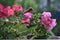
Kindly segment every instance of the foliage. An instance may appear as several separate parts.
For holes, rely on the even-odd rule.
[[[21,6],[25,9],[23,10],[27,9],[31,7],[33,8],[35,12],[38,12],[38,3],[37,5],[35,0],[22,0],[18,1],[16,0],[16,2],[15,3],[19,5],[23,5]]]
[[[12,6],[15,2],[17,0],[0,0],[0,3],[4,5],[5,6]]]

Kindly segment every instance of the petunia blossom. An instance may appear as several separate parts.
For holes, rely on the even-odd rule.
[[[0,12],[2,12],[4,8],[4,7],[1,3],[0,5]]]
[[[44,16],[51,17],[52,16],[50,12],[43,12],[42,15]]]
[[[5,7],[7,8],[2,9],[2,13],[0,10],[0,18],[6,18],[10,16],[14,16],[14,12],[10,7],[10,6]]]
[[[19,6],[15,4],[16,5],[13,5],[12,9],[15,11],[19,10]]]
[[[28,12],[24,14],[25,17],[30,18],[32,17],[32,13]]]
[[[55,27],[57,23],[56,24],[56,19],[53,19],[44,15],[43,15],[40,22],[41,22],[42,25],[44,25],[44,27],[50,31]]]
[[[0,18],[7,18],[7,17],[4,13],[0,12]]]
[[[23,11],[22,5],[21,7],[20,5],[18,11],[21,12]]]
[[[15,4],[15,6],[14,4],[12,8],[15,12],[16,11],[22,12],[23,10],[22,6],[19,6]]]
[[[13,16],[14,16],[14,12],[10,7],[9,5],[8,7],[4,8],[3,12],[7,17],[8,15],[8,17],[12,15]]]
[[[28,18],[24,18],[24,20],[23,18],[21,22],[24,23],[29,23],[30,21],[30,19]]]

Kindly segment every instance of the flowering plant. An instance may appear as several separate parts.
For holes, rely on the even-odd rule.
[[[33,31],[32,29],[33,33],[32,38],[34,38],[40,39],[40,38],[42,39],[45,38],[43,39],[48,38],[52,36],[56,36],[51,32],[54,27],[55,27],[57,23],[56,24],[56,19],[52,19],[51,16],[52,16],[50,12],[43,12],[42,14],[38,13],[38,15],[36,14],[32,23],[36,26],[35,27]],[[32,19],[33,19],[33,18],[32,17]],[[36,19],[35,20],[35,18],[36,18]],[[34,23],[34,21],[35,21],[35,22]],[[29,36],[28,37],[29,39]]]
[[[14,37],[17,37],[17,34],[19,36],[19,33],[18,33],[19,32],[19,28],[22,27],[22,24],[25,25],[27,27],[25,30],[31,25],[29,23],[30,23],[30,19],[32,16],[31,12],[29,10],[33,10],[31,8],[28,10],[27,11],[23,12],[24,11],[23,9],[22,6],[18,6],[18,5],[13,5],[12,9],[10,6],[4,7],[2,4],[0,4],[0,22],[1,24],[0,24],[0,31],[2,32],[0,33],[1,35],[0,35],[0,38],[9,38],[9,36],[12,36],[13,35]],[[28,27],[27,27],[28,26]],[[7,35],[8,34],[8,35]]]
[[[42,15],[39,12],[38,14],[32,14],[33,12],[32,11],[35,11],[32,8],[29,8],[28,10],[24,10],[22,6],[19,6],[15,4],[15,5],[13,5],[11,8],[10,6],[4,7],[2,4],[0,4],[0,22],[1,24],[0,24],[0,38],[16,38],[16,37],[20,37],[21,38],[21,36],[23,36],[29,34],[29,33],[33,33],[30,35],[27,36],[28,39],[28,36],[30,37],[30,36],[33,38],[37,38],[37,37],[40,37],[41,38],[41,37],[44,37],[46,36],[49,37],[49,35],[51,35],[51,34],[49,34],[49,32],[48,31],[51,31],[56,26],[56,19],[53,19],[51,18],[52,15],[51,14],[50,12],[43,12]],[[25,33],[27,33],[25,34]],[[31,36],[32,35],[32,36]],[[11,37],[10,37],[11,36]]]

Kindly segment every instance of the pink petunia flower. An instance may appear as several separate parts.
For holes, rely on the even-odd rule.
[[[1,3],[0,5],[0,12],[2,12],[4,8],[4,7]]]
[[[16,5],[13,5],[12,9],[15,11],[19,10],[19,6],[15,4]]]
[[[21,7],[20,5],[18,11],[21,12],[23,11],[22,5]]]
[[[9,17],[10,16],[12,16],[10,15],[14,16],[14,12],[10,7],[9,5],[8,7],[6,7],[3,11],[4,14]]]
[[[29,23],[30,21],[30,19],[28,18],[24,18],[24,20],[23,18],[21,22],[24,23]]]
[[[50,12],[43,12],[42,15],[44,16],[51,17],[52,16]]]
[[[15,12],[16,11],[22,12],[23,10],[22,6],[19,6],[15,4],[15,6],[14,4],[12,8]]]
[[[7,18],[7,16],[5,14],[0,12],[0,18]]]
[[[10,7],[10,6],[7,7],[2,10],[2,12],[0,12],[0,18],[6,18],[12,15],[13,16],[14,16],[14,12]]]
[[[55,27],[57,23],[56,24],[56,19],[53,19],[44,15],[43,15],[40,22],[42,23],[40,24],[43,24],[45,28],[49,30],[50,31]],[[47,14],[46,13],[46,15],[47,15]]]
[[[24,14],[25,17],[30,18],[32,17],[32,14],[29,12],[28,12]]]

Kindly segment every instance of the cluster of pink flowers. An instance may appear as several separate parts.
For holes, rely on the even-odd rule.
[[[14,5],[13,5],[12,9],[10,6],[4,7],[1,3],[0,6],[0,18],[6,18],[10,16],[14,16],[15,12],[14,14],[15,11],[22,12],[23,10],[22,6]],[[55,27],[57,23],[56,24],[56,19],[52,19],[51,16],[52,16],[50,12],[43,12],[42,15],[41,21],[40,21],[42,25],[43,23],[44,27],[50,31]],[[23,18],[21,22],[26,26],[29,26],[30,20],[30,19],[32,16],[31,12],[29,11],[32,9],[28,10],[28,11],[24,13],[25,18]]]
[[[17,11],[18,12],[22,12],[23,10],[22,6],[20,6],[16,5],[16,4],[12,6],[12,9],[10,6],[4,7],[1,3],[0,6],[0,18],[8,18],[10,16],[14,16],[15,12]],[[26,26],[29,26],[28,22],[29,23],[30,23],[30,19],[32,16],[31,12],[30,11],[31,9],[28,10],[28,11],[24,13],[25,18],[23,18],[21,22]]]
[[[25,23],[23,24],[27,27],[29,27],[30,19],[32,16],[33,15],[29,12],[28,12],[24,14],[25,18],[23,20],[22,18],[22,23]]]
[[[43,26],[50,31],[55,27],[57,23],[56,24],[56,19],[52,19],[51,16],[52,16],[50,12],[44,12],[42,13],[41,24],[45,25]]]
[[[10,16],[14,16],[14,12],[17,11],[18,11],[22,12],[23,10],[22,6],[14,5],[13,5],[12,9],[10,6],[4,7],[1,3],[0,6],[0,18],[6,18]]]
[[[23,10],[22,6],[15,5],[14,4],[12,8],[14,11],[18,11],[22,12]]]

